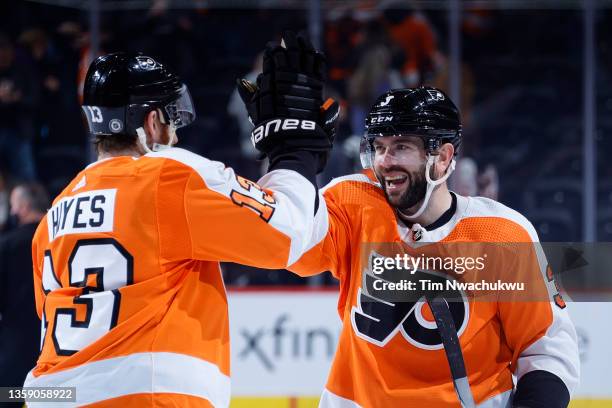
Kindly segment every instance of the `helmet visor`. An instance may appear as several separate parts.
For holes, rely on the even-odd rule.
[[[177,98],[163,106],[164,115],[166,120],[177,129],[188,125],[194,121],[196,116],[191,96],[187,87],[183,84],[180,90]]]
[[[376,140],[380,138],[393,138],[385,142],[380,142],[381,146],[399,162],[408,163],[415,160],[413,156],[410,152],[416,149],[420,150],[424,148],[428,154],[432,153],[429,148],[431,143],[436,141],[435,137],[431,135],[426,135],[414,132],[396,133],[373,133],[365,132],[361,139],[360,148],[360,159],[361,163],[364,168],[373,168],[377,155]],[[410,149],[406,149],[407,144],[414,147]],[[396,146],[404,146],[401,150]]]
[[[372,139],[366,134],[361,138],[360,145],[360,161],[364,169],[368,169],[373,167],[374,151],[372,147]]]

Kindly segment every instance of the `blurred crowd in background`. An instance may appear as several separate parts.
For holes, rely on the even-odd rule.
[[[582,232],[583,48],[582,9],[510,10],[490,9],[463,9],[461,16],[461,97],[459,101],[464,123],[464,142],[452,186],[459,194],[488,196],[522,212],[534,223],[542,241],[580,241]],[[24,223],[11,203],[11,193],[17,185],[25,192],[45,189],[52,199],[93,157],[79,108],[82,82],[91,59],[87,12],[75,9],[22,1],[0,2],[0,248],[6,244],[10,233]],[[303,9],[209,9],[205,8],[173,9],[167,0],[155,0],[148,9],[102,11],[100,23],[100,53],[138,50],[171,66],[189,86],[198,116],[195,123],[179,132],[180,146],[229,165],[246,178],[257,179],[263,172],[249,139],[251,127],[235,88],[235,78],[254,79],[261,68],[261,51],[268,41],[279,39],[284,29],[308,30],[308,13]],[[449,90],[448,9],[423,9],[404,1],[399,9],[395,3],[356,1],[351,6],[323,7],[321,44],[329,63],[328,94],[341,101],[340,127],[331,162],[319,181],[359,171],[359,140],[364,130],[364,118],[375,98],[390,88],[410,87],[426,84]],[[598,241],[612,241],[612,169],[607,158],[612,151],[612,12],[606,8],[596,12],[596,83]],[[301,279],[283,271],[256,271],[237,265],[223,265],[228,285],[265,284],[317,284],[333,282],[328,276]]]

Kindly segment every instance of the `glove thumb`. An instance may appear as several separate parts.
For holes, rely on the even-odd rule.
[[[333,142],[335,136],[337,124],[338,119],[340,111],[340,107],[337,101],[332,98],[328,98],[323,104],[320,109],[321,117],[320,124],[326,132],[327,132],[331,142]]]

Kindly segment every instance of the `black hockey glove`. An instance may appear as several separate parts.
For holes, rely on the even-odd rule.
[[[285,32],[281,45],[268,44],[264,53],[263,72],[257,77],[257,85],[243,79],[238,81],[238,90],[255,127],[252,133],[252,141],[256,149],[269,157],[272,163],[280,155],[300,150],[311,152],[317,159],[317,172],[322,171],[332,147],[339,110],[338,104],[332,98],[323,102],[323,84],[326,66],[324,55],[314,49],[305,35]]]

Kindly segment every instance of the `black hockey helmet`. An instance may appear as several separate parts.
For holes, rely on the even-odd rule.
[[[361,160],[363,167],[368,168],[372,167],[374,150],[372,144],[374,138],[382,136],[396,136],[409,135],[422,137],[428,154],[434,154],[442,143],[451,143],[455,148],[455,155],[461,143],[461,122],[459,110],[451,100],[439,89],[431,87],[412,88],[391,90],[378,98],[366,118],[366,131],[361,142]]]
[[[105,135],[118,134],[137,135],[136,129],[143,127],[145,115],[156,108],[162,112],[164,123],[173,125],[178,128],[188,125],[195,119],[195,113],[189,92],[178,76],[152,58],[138,53],[119,52],[98,57],[90,66],[85,79],[84,90],[83,110],[87,118],[90,132],[95,135]]]

